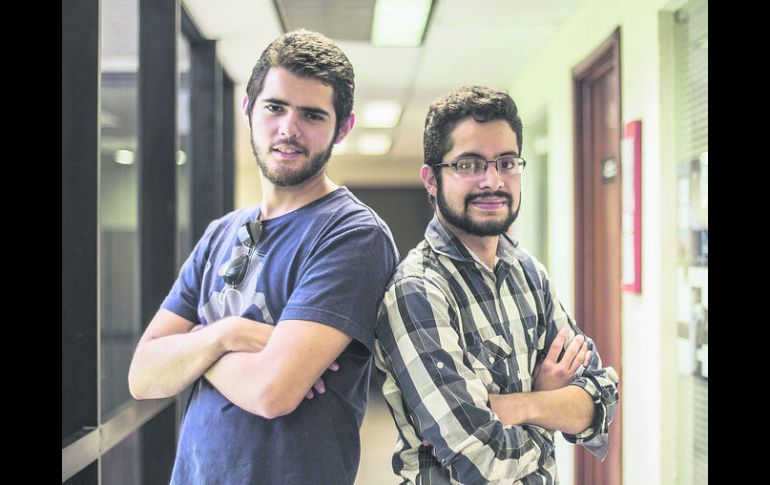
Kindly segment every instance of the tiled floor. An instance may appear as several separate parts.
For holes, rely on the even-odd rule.
[[[391,466],[392,453],[396,442],[397,432],[391,416],[384,400],[378,392],[371,392],[367,409],[361,431],[361,459],[355,485],[395,485],[401,482],[393,472]]]

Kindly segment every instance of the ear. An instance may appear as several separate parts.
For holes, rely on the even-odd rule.
[[[244,114],[248,119],[248,104],[249,100],[248,95],[244,95],[242,102],[242,109]]]
[[[420,176],[425,187],[428,193],[434,197],[437,197],[437,187],[435,173],[432,167],[428,165],[424,164],[421,168]]]
[[[334,143],[337,144],[341,142],[351,131],[355,123],[355,114],[351,113],[345,121],[341,124],[339,132],[336,138]]]

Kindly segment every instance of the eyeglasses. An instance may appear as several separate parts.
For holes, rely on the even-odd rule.
[[[452,167],[460,175],[469,177],[474,176],[479,176],[486,172],[489,164],[492,163],[496,165],[497,170],[500,175],[518,175],[522,173],[525,167],[527,162],[523,159],[519,157],[508,155],[489,161],[479,157],[462,157],[448,163],[443,163],[432,165],[436,168],[445,167]]]
[[[247,248],[247,252],[232,259],[227,266],[220,270],[219,274],[227,285],[234,288],[241,284],[244,279],[249,267],[250,259],[256,245],[260,240],[263,229],[262,221],[249,221],[239,228],[237,234],[241,244]]]

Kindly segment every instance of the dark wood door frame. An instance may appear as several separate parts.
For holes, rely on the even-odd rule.
[[[574,176],[575,232],[575,315],[577,322],[596,343],[604,364],[612,366],[621,376],[620,306],[621,302],[619,213],[621,204],[619,188],[608,189],[602,186],[602,166],[598,159],[613,158],[617,169],[616,184],[620,183],[621,90],[620,77],[620,28],[617,28],[597,50],[573,69],[575,156]],[[621,420],[620,406],[610,429],[610,451],[605,461],[601,462],[579,446],[575,448],[575,484],[580,485],[620,485],[622,480],[621,465]],[[603,217],[614,217],[618,215],[617,247],[615,247],[615,233],[603,226]],[[618,137],[600,132],[602,126],[617,127]],[[610,121],[606,125],[596,117],[609,114]],[[597,312],[608,309],[611,315],[603,314],[597,318]],[[596,233],[604,235],[603,243],[597,242]],[[614,286],[616,268],[618,273],[617,292]],[[609,89],[598,94],[602,84]],[[599,204],[610,207],[603,211]],[[597,105],[602,105],[603,110],[599,112]]]

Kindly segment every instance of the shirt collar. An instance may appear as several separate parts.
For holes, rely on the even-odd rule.
[[[474,257],[466,247],[434,214],[433,218],[428,225],[425,232],[425,239],[434,251],[438,253],[459,261],[477,263]],[[498,247],[496,254],[499,259],[510,266],[514,264],[515,258],[515,250],[519,243],[507,234],[503,234],[499,239]]]

